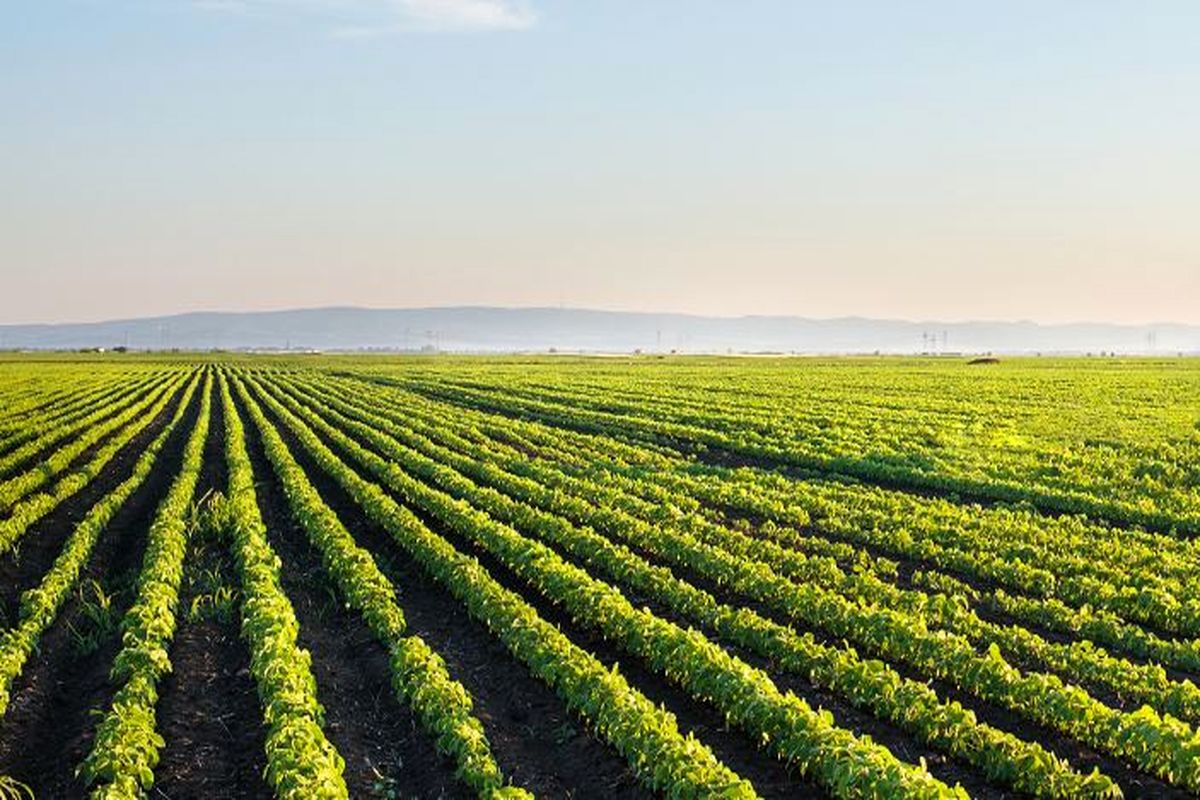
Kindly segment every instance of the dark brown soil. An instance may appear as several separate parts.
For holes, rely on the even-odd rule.
[[[25,426],[32,418],[39,424],[49,421],[58,421],[80,410],[82,406],[67,409],[62,397],[57,397],[10,417],[2,424],[3,432],[0,432],[0,458],[7,456],[36,439],[40,431]],[[6,475],[13,470],[0,471],[0,475]]]
[[[258,497],[270,543],[286,566],[281,577],[284,589],[292,603],[300,624],[299,643],[312,654],[312,666],[325,716],[325,733],[346,761],[345,776],[352,798],[385,798],[389,789],[401,789],[404,796],[428,798],[468,798],[473,793],[455,777],[453,761],[437,752],[433,739],[421,728],[418,718],[394,694],[387,650],[374,636],[358,612],[346,608],[321,563],[319,553],[309,544],[305,532],[292,520],[283,490],[263,452],[256,427],[243,410],[247,441],[256,479]]]
[[[80,657],[73,646],[71,626],[79,622],[79,605],[73,598],[42,640],[40,651],[31,659],[24,673],[14,682],[11,705],[0,725],[0,772],[27,783],[39,798],[83,797],[86,792],[73,773],[89,751],[98,719],[93,712],[109,707],[114,689],[107,675],[120,644],[118,634],[109,635],[95,652]],[[113,598],[114,613],[119,620],[132,601],[132,587],[143,556],[146,532],[157,506],[181,464],[183,443],[197,416],[198,405],[195,401],[160,453],[155,470],[116,515],[98,542],[82,580],[96,580]]]
[[[898,585],[902,588],[912,588],[911,575],[918,568],[942,569],[934,565],[909,559],[879,547],[837,537],[820,528],[818,524],[802,530],[805,534],[828,538],[835,541],[844,541],[875,556],[883,555],[899,563],[900,571]],[[791,470],[721,451],[706,450],[699,460],[719,466],[749,466],[761,469],[781,470],[804,476],[812,475],[811,471],[795,469]],[[1000,624],[1015,624],[1035,632],[1050,641],[1065,644],[1087,639],[1083,636],[1051,630],[1042,626],[1017,620],[1000,613],[979,611],[981,617]],[[763,522],[762,518],[731,507],[723,506],[712,510],[721,521],[743,519],[756,526]],[[1102,687],[1091,683],[1089,690],[1115,707],[1131,710],[1140,704],[1119,697]],[[995,589],[999,585],[991,580],[954,571],[946,571],[951,575],[981,590]],[[1167,668],[1168,675],[1174,680],[1200,681],[1200,675],[1174,668]],[[1136,664],[1152,663],[1148,659],[1110,648],[1116,654],[1124,657]],[[1171,634],[1143,624],[1143,629],[1167,639],[1174,638]],[[505,414],[504,410],[490,407],[483,410],[498,414]],[[1004,587],[1010,592],[1017,591],[1010,587]],[[845,478],[851,482],[855,479]]]
[[[1128,766],[1118,759],[1098,752],[1076,740],[997,705],[980,699],[943,681],[931,679],[895,662],[888,662],[901,676],[929,684],[943,701],[960,703],[963,707],[973,710],[979,720],[1030,742],[1035,742],[1065,758],[1079,770],[1086,773],[1096,768],[1120,784],[1126,798],[1182,798],[1190,796],[1187,792]],[[686,570],[673,569],[678,576],[711,593],[720,601],[753,609],[764,617],[791,627],[799,633],[809,632],[819,641],[828,646],[839,646],[842,642],[826,632],[803,625],[788,619],[757,602],[717,586],[704,578]],[[858,647],[860,655],[871,658],[875,655]]]
[[[265,761],[264,729],[254,684],[250,676],[248,654],[233,625],[204,620],[195,622],[181,621],[171,651],[174,672],[164,680],[158,710],[158,727],[166,742],[156,771],[153,796],[175,800],[227,797],[268,799],[273,796],[262,778]]]
[[[522,596],[542,617],[556,626],[576,644],[591,653],[607,666],[619,664],[621,672],[630,683],[657,705],[664,707],[674,715],[682,732],[690,732],[706,744],[723,763],[753,784],[760,797],[825,796],[824,792],[757,747],[749,735],[729,727],[719,709],[695,698],[654,671],[638,657],[605,639],[598,630],[576,623],[569,614],[538,593],[482,548],[455,534],[427,515],[419,514],[430,528],[449,540],[455,547],[476,557],[494,578],[508,589]]]
[[[54,562],[75,526],[101,498],[126,479],[142,453],[175,413],[183,391],[182,386],[174,395],[168,405],[149,426],[124,446],[87,486],[65,500],[43,518],[32,525],[18,541],[16,549],[0,556],[0,621],[15,622],[20,594],[38,584]]]
[[[179,605],[177,629],[170,653],[173,671],[163,680],[157,712],[158,727],[166,742],[155,774],[154,797],[182,800],[224,797],[268,799],[272,795],[263,778],[265,763],[265,731],[255,686],[249,672],[250,658],[244,642],[240,639],[236,610],[227,622],[213,619],[190,620],[187,615],[196,591],[193,579],[198,570],[216,570],[230,587],[237,585],[227,541],[204,543],[193,540],[185,565],[185,579]],[[204,467],[196,492],[197,499],[225,489],[224,420],[220,398],[214,391],[211,419],[204,457]]]
[[[409,559],[384,530],[373,524],[343,491],[311,462],[283,427],[278,428],[320,494],[393,582],[412,633],[421,637],[445,659],[451,674],[469,691],[500,766],[509,780],[532,791],[537,797],[576,798],[580,800],[644,800],[654,795],[642,787],[618,752],[594,737],[580,717],[569,711],[551,689],[532,676],[483,625],[472,618],[454,596],[428,577],[420,565]]]
[[[594,631],[575,624],[569,616],[531,589],[514,574],[484,551],[449,531],[436,520],[431,519],[414,508],[430,528],[445,537],[461,551],[475,556],[498,582],[520,595],[545,619],[554,624],[575,643],[590,652],[608,666],[618,663],[627,680],[655,703],[663,706],[674,714],[682,731],[690,731],[706,743],[725,764],[751,782],[762,797],[823,796],[821,790],[757,748],[749,736],[728,728],[722,715],[717,709],[695,700],[685,692],[643,666],[640,660],[609,643]]]
[[[4,480],[19,474],[48,458],[59,449],[68,446],[86,432],[87,428],[81,428],[65,438],[38,450],[26,458],[10,467],[3,475]],[[157,383],[152,387],[142,386],[132,392],[125,392],[107,401],[109,407],[103,415],[92,423],[92,427],[103,423],[143,398],[156,387],[161,388],[161,384]],[[103,445],[104,441],[114,435],[115,431],[110,431],[97,442],[91,445],[79,456],[72,460],[67,470],[85,462],[87,456]]]
[[[861,735],[868,735],[877,743],[886,747],[900,759],[916,765],[923,758],[931,772],[948,785],[962,784],[973,798],[998,798],[1004,796],[1006,789],[991,784],[986,777],[971,765],[956,761],[914,739],[911,735],[892,724],[859,710],[837,694],[818,687],[798,675],[780,671],[773,663],[738,646],[722,642],[709,633],[710,638],[731,654],[769,674],[781,692],[790,692],[805,701],[814,709],[825,709],[833,714],[838,725]],[[636,608],[646,607],[657,616],[686,628],[692,624],[653,597],[634,592],[625,583],[610,583],[623,591]],[[559,548],[551,546],[562,558],[586,569],[585,565]],[[589,569],[596,578],[607,580],[606,575]],[[759,759],[770,757],[760,752],[755,756]]]
[[[798,676],[780,672],[764,659],[735,646],[724,645],[726,649],[743,660],[770,673],[781,691],[790,691],[808,702],[811,707],[831,710],[840,725],[861,734],[870,735],[873,740],[887,747],[901,759],[914,763],[923,758],[933,773],[947,784],[962,784],[973,797],[998,797],[1004,795],[1006,789],[991,784],[986,777],[971,765],[950,759],[945,754],[932,750],[893,725],[858,710],[838,695],[817,687]],[[658,616],[686,627],[688,623],[655,599],[631,591],[627,585],[618,585],[636,607],[646,606]],[[564,559],[585,567],[560,548],[551,546]],[[487,559],[494,575],[495,562]]]
[[[418,565],[299,449],[283,426],[278,429],[320,493],[392,580],[411,628],[445,658],[453,676],[467,686],[504,774],[539,797],[638,800],[651,797],[616,751],[594,736],[587,724],[509,654],[505,646]],[[293,523],[280,485],[266,460],[253,421],[243,415],[268,537],[285,565],[281,579],[300,622],[300,645],[311,652],[320,699],[326,710],[325,732],[346,760],[345,775],[353,798],[468,798],[472,793],[454,776],[454,766],[392,690],[387,654],[357,613],[346,609],[303,531]],[[166,740],[151,796],[171,799],[236,797],[266,800],[272,795],[263,778],[265,728],[237,618],[187,618],[195,588],[186,578],[171,655],[174,671],[162,681],[157,723]],[[29,784],[40,798],[83,797],[87,792],[73,774],[90,747],[99,712],[109,707],[114,689],[107,675],[120,644],[118,631],[108,633],[94,652],[80,654],[74,632],[87,627],[80,602],[72,597],[13,687],[13,701],[0,726],[0,772]],[[419,511],[427,525],[483,564],[490,574],[606,665],[617,664],[631,684],[675,715],[681,730],[694,733],[766,798],[825,796],[825,792],[758,748],[753,738],[727,725],[721,712],[674,685],[585,623],[580,624],[479,547]],[[171,417],[183,391],[179,388],[161,414],[111,461],[94,481],[30,528],[16,552],[0,556],[0,625],[14,620],[19,594],[40,581],[80,517],[128,474],[135,460]],[[118,513],[98,543],[84,576],[113,596],[113,614],[118,621],[130,603],[152,515],[179,468],[183,444],[196,419],[198,396],[166,443],[153,473]],[[948,783],[960,783],[974,797],[999,798],[1014,794],[987,781],[976,769],[926,748],[903,731],[755,655],[729,645],[728,651],[767,672],[779,687],[833,713],[839,725],[869,736],[909,763],[924,758],[932,773]],[[1181,798],[1189,795],[1006,709],[976,699],[942,681],[928,681],[941,697],[973,709],[981,720],[1054,750],[1084,772],[1095,766],[1118,782],[1129,798]],[[198,496],[225,489],[222,405],[216,394]],[[197,542],[189,551],[187,571],[214,571],[236,587],[236,571],[226,545]],[[748,607],[804,633],[805,628],[689,572],[672,568],[676,574],[728,603]],[[687,626],[652,596],[642,596],[619,584],[634,605]],[[898,585],[907,588],[921,563],[882,553],[901,563]],[[1073,637],[1033,628],[1054,641],[1071,642]],[[714,508],[718,520],[737,518],[736,510]],[[97,442],[72,463],[82,463],[103,444]],[[991,583],[971,576],[955,576],[984,588]],[[812,630],[818,640],[837,646],[832,636]],[[1093,693],[1114,706],[1123,702],[1110,694]],[[905,677],[926,680],[909,669],[897,669]]]
[[[10,437],[17,424],[35,415],[40,415],[51,411],[72,399],[69,391],[56,391],[46,392],[42,390],[30,389],[29,391],[38,393],[38,400],[12,416],[5,424],[6,434]],[[87,391],[97,388],[95,384],[83,388]],[[27,402],[31,395],[26,393],[24,398]]]
[[[974,709],[981,720],[1013,733],[1029,741],[1035,741],[1067,758],[1073,765],[1086,772],[1095,766],[1121,784],[1127,797],[1184,797],[1188,794],[1129,767],[1117,759],[1097,753],[1081,743],[1047,728],[1031,723],[1020,716],[1004,709],[978,700],[948,685],[933,680],[932,685],[943,699],[956,700],[966,707]],[[711,592],[720,600],[753,608],[767,617],[786,624],[789,622],[779,618],[757,604],[740,597],[735,597],[708,582],[684,571],[674,570],[684,579]],[[830,645],[839,644],[819,631],[811,631],[818,639]],[[498,408],[480,408],[504,416],[522,416]],[[924,677],[901,668],[899,672],[906,677],[924,681]],[[448,402],[474,406],[457,399],[449,399]],[[664,564],[645,553],[640,553],[655,563]],[[938,772],[938,765],[930,763],[931,771]],[[792,627],[803,632],[803,627],[792,623]],[[431,399],[448,400],[439,396]],[[1110,696],[1105,699],[1116,700]]]
[[[69,465],[60,475],[65,475],[84,466],[94,457],[96,453],[124,431],[131,425],[137,425],[138,417],[136,416],[127,423],[107,432],[88,446],[70,461]],[[130,405],[140,402],[148,396],[157,392],[162,386],[156,386],[135,396],[130,403],[115,409],[113,414],[109,414],[106,418],[121,413]],[[180,382],[175,392],[181,391],[186,384],[186,380]]]
[[[979,796],[985,788],[972,784],[972,775],[961,774],[953,769],[943,771],[938,763],[946,760],[942,756],[919,751],[911,752],[912,744],[880,730],[872,729],[870,716],[867,723],[851,723],[855,715],[851,714],[841,723],[855,730],[868,733],[877,741],[885,744],[894,752],[906,760],[915,761],[917,756],[924,756],[933,772],[948,782],[960,780],[973,796]],[[807,689],[794,687],[789,676],[775,675],[776,680],[793,688],[795,692],[815,705],[820,704],[834,711],[839,720],[843,720],[844,711],[840,709],[837,698],[817,689],[813,695]],[[1026,624],[1003,615],[980,612],[983,618],[1001,624],[1015,624],[1033,631],[1056,643],[1067,644],[1083,637],[1069,635]],[[902,588],[914,588],[911,581],[912,573],[923,565],[919,562],[903,559],[870,546],[862,546],[852,542],[856,546],[874,555],[885,555],[899,562],[899,580],[895,582]],[[1141,704],[1121,697],[1106,688],[1090,683],[1087,687],[1096,698],[1115,708],[1128,711],[1135,710]],[[744,518],[756,525],[763,521],[735,513],[722,507],[720,518]],[[1175,680],[1193,678],[1191,674],[1178,670],[1167,670]],[[982,589],[994,588],[993,582],[975,579],[973,585]],[[1015,663],[1020,669],[1044,669],[1042,664]],[[809,535],[822,536],[824,532],[814,527],[801,531]],[[670,618],[670,613],[657,607],[651,600],[649,604],[662,616]],[[746,661],[755,661],[747,653],[738,651]],[[1146,663],[1146,660],[1125,655],[1136,663]],[[954,575],[969,582],[972,576]],[[1135,782],[1140,779],[1132,777]]]
[[[1003,797],[1004,789],[993,785],[971,765],[954,761],[914,740],[910,735],[890,724],[860,711],[835,694],[824,690],[795,675],[780,674],[765,660],[735,646],[722,645],[732,654],[761,669],[770,672],[780,691],[792,693],[808,702],[811,707],[825,709],[833,713],[839,725],[870,736],[874,741],[887,747],[898,757],[914,764],[923,758],[936,777],[951,785],[962,784],[974,798]],[[632,591],[627,584],[616,584],[636,607],[647,607],[656,615],[686,628],[691,624],[666,607],[655,598]],[[512,574],[473,546],[472,552],[487,564],[493,575]],[[587,565],[583,564],[560,548],[546,543],[565,560],[587,569]],[[542,614],[557,616],[554,621],[561,626],[567,624],[578,627],[556,612],[545,610]],[[755,761],[770,757],[760,752],[750,755]],[[603,573],[589,570],[597,578],[608,580]],[[578,636],[595,639],[595,634],[579,632]],[[456,537],[456,544],[463,545],[462,541]],[[509,587],[524,590],[521,586]]]

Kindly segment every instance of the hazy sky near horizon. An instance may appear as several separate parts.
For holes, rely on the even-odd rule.
[[[1200,9],[1195,1],[854,2],[663,0],[40,0],[7,4],[0,44],[0,323],[91,320],[205,309],[262,309],[308,306],[544,305],[717,314],[859,315],[897,318],[1200,323]]]

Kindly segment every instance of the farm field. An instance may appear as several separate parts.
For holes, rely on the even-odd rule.
[[[792,798],[1174,798],[1200,795],[1200,364],[1196,359],[1010,359],[982,366],[951,358],[450,357],[263,357],[216,355],[0,358],[0,797],[72,798]]]

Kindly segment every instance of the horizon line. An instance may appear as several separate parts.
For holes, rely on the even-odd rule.
[[[799,314],[719,314],[664,310],[654,311],[559,305],[537,305],[519,306],[476,304],[459,304],[408,306],[379,306],[336,304],[317,306],[299,306],[263,309],[205,309],[146,314],[141,316],[113,317],[90,320],[73,320],[54,322],[0,322],[0,328],[37,327],[60,327],[130,323],[204,315],[230,316],[341,311],[400,312],[484,310],[493,311],[537,311],[574,312],[644,316],[664,316],[719,320],[790,319],[818,322],[855,321],[920,325],[1030,325],[1041,327],[1103,326],[1125,328],[1165,327],[1200,328],[1200,322],[1193,323],[1173,321],[1125,322],[1093,320],[1078,320],[1063,322],[1047,322],[1026,318],[917,319],[898,317],[879,317],[851,314],[824,317]]]

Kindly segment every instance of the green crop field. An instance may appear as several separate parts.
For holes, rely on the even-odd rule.
[[[955,358],[373,357],[129,356],[8,356],[0,373],[0,798],[379,798],[1188,797],[1200,790],[1200,360],[1014,358],[976,366]]]

